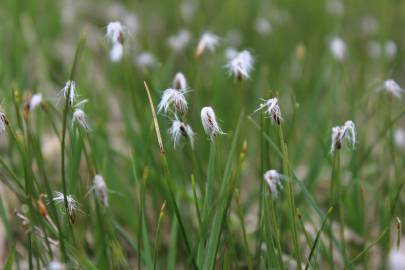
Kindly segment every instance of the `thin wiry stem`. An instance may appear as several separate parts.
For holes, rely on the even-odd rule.
[[[283,155],[283,170],[286,177],[287,183],[288,203],[290,210],[291,220],[292,224],[293,242],[296,257],[297,269],[301,270],[302,266],[301,265],[301,256],[300,249],[298,241],[297,222],[297,216],[294,198],[294,194],[292,182],[292,178],[290,178],[290,174],[288,154],[287,146],[284,141],[284,137],[281,125],[279,125],[279,133],[280,143]]]
[[[174,189],[172,183],[169,178],[169,169],[167,160],[164,149],[158,122],[151,95],[150,96],[150,91],[148,87],[146,82],[144,82],[145,89],[147,93],[151,109],[154,124],[158,142],[160,150],[163,169],[164,178],[168,187],[169,191],[170,199],[170,203],[174,210],[176,217],[178,220],[181,232],[183,237],[187,252],[192,263],[194,269],[198,269],[197,265],[195,261],[185,229],[183,221],[180,214],[179,208],[176,201],[174,193]]]
[[[61,146],[61,166],[62,188],[64,197],[64,201],[66,212],[68,212],[67,187],[66,183],[65,160],[65,143],[66,137],[67,121],[67,117],[69,110],[69,98],[65,98],[65,101],[63,113],[63,120]],[[78,44],[76,48],[75,54],[71,71],[69,78],[70,82],[74,79],[77,66],[81,51],[84,46],[85,40],[83,34],[79,40]],[[73,233],[72,224],[68,218],[68,221],[71,232],[72,237],[74,237]],[[69,87],[66,97],[70,96],[71,87]]]

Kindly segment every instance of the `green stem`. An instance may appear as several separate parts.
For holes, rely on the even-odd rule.
[[[294,191],[293,189],[292,178],[290,177],[289,162],[287,144],[285,143],[284,138],[283,131],[281,125],[278,126],[279,132],[280,143],[283,155],[283,171],[285,175],[287,184],[288,204],[290,211],[292,227],[293,238],[293,242],[296,258],[297,269],[301,270],[302,266],[301,265],[301,256],[299,244],[298,240],[297,225],[297,216],[294,198]]]
[[[282,257],[282,250],[280,240],[280,231],[278,227],[277,222],[274,205],[273,197],[269,194],[271,196],[267,196],[268,203],[269,207],[270,217],[270,221],[273,228],[273,235],[275,235],[275,239],[277,251],[277,255],[279,267],[279,269],[283,270],[284,269],[284,265]]]
[[[67,214],[68,212],[67,189],[66,181],[65,164],[65,143],[66,137],[67,121],[67,117],[69,110],[69,104],[70,86],[66,95],[63,113],[62,139],[61,140],[61,167],[62,187],[63,191],[65,208]],[[74,79],[80,54],[84,45],[85,40],[83,36],[81,36],[76,49],[72,67],[69,78],[70,81],[73,81]],[[68,219],[69,228],[74,241],[74,236],[72,226],[70,219]]]

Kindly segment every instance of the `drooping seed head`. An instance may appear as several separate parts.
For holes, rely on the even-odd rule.
[[[75,110],[73,114],[72,124],[73,126],[76,122],[77,123],[85,130],[88,131],[92,130],[91,129],[88,123],[86,114],[85,113],[82,109],[79,108],[75,109]]]
[[[172,85],[173,89],[179,90],[185,92],[188,90],[188,86],[187,81],[183,73],[182,72],[178,72],[175,76]]]
[[[108,207],[108,197],[106,184],[103,177],[100,175],[98,174],[94,176],[93,184],[97,197],[100,202],[104,207]]]
[[[384,81],[383,85],[379,88],[378,87],[378,91],[385,91],[391,95],[397,97],[397,98],[401,98],[402,92],[404,92],[404,89],[401,88],[398,83],[391,79]]]
[[[270,193],[271,191],[272,196],[274,199],[278,197],[279,191],[279,190],[283,189],[283,187],[281,182],[283,178],[283,176],[279,174],[276,170],[267,170],[264,175],[264,179],[266,182],[268,186]]]
[[[196,52],[196,56],[198,57],[200,56],[207,50],[211,52],[214,52],[219,43],[219,37],[211,33],[207,32],[205,32],[201,37],[198,44]]]
[[[218,135],[225,134],[219,126],[217,122],[214,110],[210,107],[203,107],[201,111],[201,119],[202,123],[205,133],[209,136],[212,141],[214,137]]]
[[[265,113],[270,117],[271,117],[274,124],[280,125],[282,120],[283,120],[277,98],[270,98],[272,99],[264,100],[265,102],[259,105],[258,109],[255,110],[255,112],[259,111],[260,110],[265,109]]]
[[[190,143],[192,148],[194,147],[194,140],[195,134],[190,126],[176,119],[172,122],[172,124],[168,131],[169,135],[170,135],[174,145],[174,149],[180,142],[181,138],[183,138],[188,139]]]
[[[160,102],[158,105],[158,112],[164,111],[162,112],[167,113],[171,107],[173,107],[175,112],[181,115],[186,112],[188,108],[188,104],[184,94],[187,92],[177,90],[172,88],[169,88],[164,91]]]
[[[32,95],[29,101],[28,106],[29,111],[31,111],[35,109],[37,107],[42,104],[43,100],[43,98],[42,93],[39,93]]]
[[[246,50],[245,50],[238,53],[232,58],[230,60],[226,66],[228,68],[229,74],[235,77],[239,80],[241,80],[248,79],[253,68],[254,59],[253,58],[250,52]]]
[[[76,89],[76,85],[75,81],[74,81],[68,80],[65,85],[60,91],[58,95],[58,100],[59,102],[62,97],[66,100],[67,98],[69,105],[73,105],[75,100]]]
[[[127,31],[126,27],[122,25],[119,21],[113,21],[115,22],[111,22],[107,25],[106,38],[113,44],[118,43],[123,44],[124,42],[124,36],[127,32]]]
[[[337,126],[332,128],[331,139],[331,145],[330,152],[332,153],[336,151],[334,150],[338,150],[341,149],[345,141],[347,141],[352,147],[354,151],[356,140],[356,134],[355,125],[353,121],[349,120],[348,119],[343,126]]]
[[[66,195],[67,213],[68,217],[71,223],[74,224],[76,220],[76,215],[79,210],[79,203],[74,199],[72,195],[68,194]],[[54,192],[52,200],[57,204],[60,205],[65,206],[65,203],[64,194],[60,192]]]

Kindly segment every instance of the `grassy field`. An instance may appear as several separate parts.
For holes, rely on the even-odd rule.
[[[404,43],[405,1],[357,0],[221,0],[82,1],[68,0],[1,0],[0,6],[0,259],[3,269],[382,269],[405,270],[405,240],[400,223],[405,217],[405,110],[401,85],[405,86]]]

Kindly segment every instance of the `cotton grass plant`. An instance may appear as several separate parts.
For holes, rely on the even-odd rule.
[[[405,111],[403,107],[403,36],[399,26],[405,19],[400,10],[405,9],[405,3],[370,3],[364,5],[350,1],[325,1],[309,5],[304,1],[195,1],[151,1],[123,3],[104,1],[96,6],[86,0],[75,3],[71,1],[27,0],[23,6],[7,0],[0,3],[4,23],[0,24],[3,33],[13,33],[13,38],[2,36],[0,108],[0,268],[5,269],[326,269],[404,269],[402,224],[404,217],[404,131]]]

